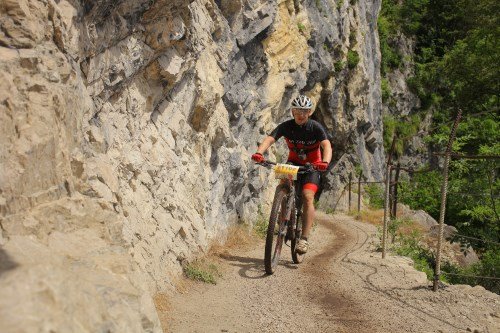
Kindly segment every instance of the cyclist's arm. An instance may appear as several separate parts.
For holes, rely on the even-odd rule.
[[[320,141],[320,145],[322,149],[322,161],[325,162],[330,163],[330,162],[332,158],[332,149],[330,141],[327,139]]]
[[[257,153],[264,154],[271,145],[275,143],[276,140],[271,136],[267,136],[259,146],[257,150]]]

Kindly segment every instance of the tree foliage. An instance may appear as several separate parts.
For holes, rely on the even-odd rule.
[[[382,58],[382,76],[389,69],[399,66],[393,57],[397,52],[394,41],[399,34],[404,34],[417,42],[413,61],[415,65],[415,76],[408,80],[408,85],[421,100],[421,112],[432,112],[431,131],[425,140],[432,151],[442,152],[446,148],[453,121],[459,109],[463,110],[463,117],[458,128],[452,151],[467,155],[485,154],[500,156],[500,123],[499,114],[500,66],[500,2],[496,0],[383,0],[379,28]],[[482,263],[474,266],[475,273],[481,272],[485,275],[498,274],[490,268],[500,260],[500,247],[494,243],[500,243],[500,222],[499,218],[500,202],[499,160],[452,160],[450,164],[449,187],[446,214],[446,223],[456,226],[460,234],[481,239],[489,242],[477,242],[472,244],[482,257]],[[410,183],[404,185],[405,201],[416,208],[425,209],[437,219],[439,212],[439,201],[431,199],[439,197],[439,186],[442,181],[439,168],[440,163],[435,164],[438,172],[425,175],[415,175]],[[398,127],[397,123],[387,121],[389,131]]]

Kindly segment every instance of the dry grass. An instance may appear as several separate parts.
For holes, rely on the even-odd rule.
[[[192,281],[185,278],[186,277],[182,275],[174,278],[173,279],[173,285],[175,290],[180,293],[186,293],[191,287],[191,285]]]
[[[402,225],[398,228],[398,232],[403,235],[409,235],[415,232],[419,232],[417,233],[422,234],[424,233],[426,229],[422,226],[414,221],[410,220],[408,224],[404,224]]]
[[[249,247],[253,245],[257,241],[257,237],[254,232],[250,229],[248,225],[242,224],[233,225],[228,228],[225,239],[224,238],[222,242],[218,241],[212,243],[206,255],[210,257],[215,256],[219,257],[222,255],[228,255],[230,250],[240,249],[244,249]]]
[[[163,332],[169,332],[168,329],[168,324],[170,320],[169,314],[171,313],[172,309],[171,305],[168,299],[168,295],[167,295],[163,293],[157,293],[153,298],[154,303],[158,314],[161,326],[162,326]]]
[[[379,226],[383,224],[384,213],[384,209],[372,210],[368,209],[368,210],[364,209],[366,210],[361,210],[359,214],[355,211],[353,214],[358,220],[369,223],[374,225]]]
[[[258,238],[253,230],[246,224],[239,224],[231,226],[215,240],[211,243],[206,252],[190,262],[186,262],[183,266],[185,278],[181,279],[175,284],[177,290],[186,288],[186,285],[189,285],[189,280],[193,280],[215,284],[220,277],[222,277],[224,272],[222,262],[223,258],[230,256],[235,250],[243,250],[249,248],[258,241]]]
[[[159,311],[163,312],[167,312],[171,310],[171,305],[169,301],[168,300],[168,295],[164,293],[159,293],[155,295],[153,299],[156,307]]]
[[[189,272],[206,280],[205,283],[212,283],[210,276],[214,278],[215,281],[222,276],[224,267],[222,264],[224,256],[230,256],[232,252],[246,249],[254,245],[259,239],[254,230],[249,226],[245,224],[237,224],[229,227],[225,233],[210,245],[208,251],[194,260],[184,265],[184,273]],[[165,293],[159,293],[154,296],[154,301],[164,333],[165,332],[170,332],[169,328],[169,324],[172,319],[169,315],[172,310],[172,306],[169,301],[169,295]],[[185,275],[174,279],[174,284],[176,292],[184,293],[191,289],[194,283],[198,282],[188,278]]]
[[[218,278],[222,276],[216,262],[209,257],[196,259],[192,262],[185,265],[184,268],[184,273],[188,278],[206,283],[216,284]]]
[[[355,211],[350,212],[350,215],[355,216],[358,220],[372,224],[376,226],[382,226],[384,217],[384,209],[371,210],[373,209],[368,209],[366,210],[362,210],[359,214]],[[406,220],[399,216],[396,220],[388,221],[390,223],[397,223],[397,233],[401,235],[409,235],[415,232],[423,233],[425,230],[425,228],[417,223],[411,220]]]

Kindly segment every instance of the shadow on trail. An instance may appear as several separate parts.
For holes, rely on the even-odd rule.
[[[240,267],[238,274],[242,277],[250,279],[261,279],[270,276],[265,272],[263,259],[259,258],[255,258],[238,256],[229,254],[221,254],[220,257],[226,261],[230,262],[230,265]],[[295,270],[298,269],[298,265],[294,264],[292,260],[286,261],[281,259],[277,269],[278,270],[283,267],[287,269],[291,269]]]
[[[280,265],[278,267],[279,270],[279,267],[284,267],[288,269],[292,269],[295,270],[299,268],[300,267],[296,264],[292,262],[294,261],[286,261],[288,262],[280,263]]]
[[[223,254],[219,256],[226,261],[230,262],[230,265],[240,267],[238,274],[242,277],[250,279],[261,279],[267,276],[266,272],[264,271],[264,267],[263,260],[261,259],[246,257],[239,256],[228,254]]]
[[[17,263],[13,261],[9,255],[8,256],[7,252],[0,248],[0,275],[1,275],[5,272],[13,269],[17,267],[18,265]]]

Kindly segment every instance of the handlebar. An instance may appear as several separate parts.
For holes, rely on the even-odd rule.
[[[299,167],[299,169],[298,173],[301,174],[309,173],[314,171],[325,172],[323,171],[317,170],[315,166],[309,163],[306,163],[308,164],[302,166],[296,165],[294,165]],[[265,160],[264,161],[260,163],[255,163],[257,164],[265,167],[270,168],[273,166],[279,164],[273,161]]]

